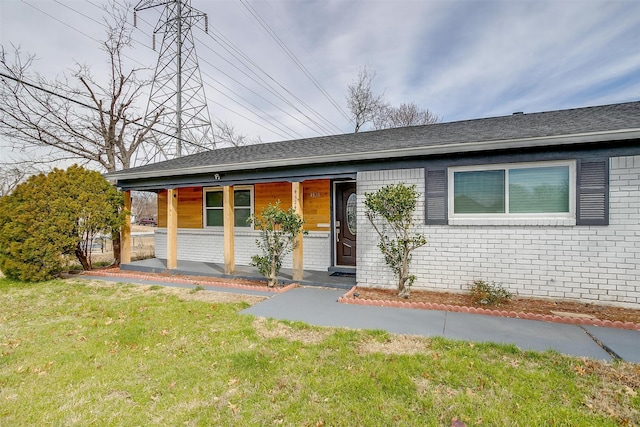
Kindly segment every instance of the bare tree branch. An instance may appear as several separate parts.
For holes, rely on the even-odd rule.
[[[144,217],[156,219],[157,213],[157,193],[133,191],[131,194],[131,211],[137,220]]]
[[[442,119],[427,109],[423,109],[412,102],[408,104],[403,103],[398,107],[393,107],[388,104],[383,106],[373,120],[373,126],[375,130],[402,127],[434,124],[440,122]]]
[[[123,51],[131,45],[131,30],[127,24],[127,11],[113,3],[109,11],[111,16],[107,23],[107,37],[102,47],[108,58],[110,77],[106,83],[98,83],[91,74],[89,67],[79,64],[73,74],[74,85],[65,78],[49,80],[38,74],[29,72],[34,59],[30,54],[23,59],[19,48],[14,47],[11,59],[3,45],[0,49],[0,69],[3,75],[0,81],[0,133],[14,150],[21,151],[28,148],[49,149],[39,160],[55,162],[65,158],[98,166],[107,171],[131,168],[133,156],[150,130],[158,120],[158,115],[145,123],[143,115],[136,112],[135,106],[148,82],[139,80],[137,69],[126,70],[122,58]]]
[[[371,70],[370,66],[365,66],[359,71],[357,80],[352,84],[348,86],[347,104],[353,120],[355,124],[354,132],[358,132],[364,124],[373,121],[381,107],[385,104],[383,95],[374,95],[371,87],[377,73]]]
[[[254,144],[262,142],[260,138],[250,138],[243,134],[236,133],[234,126],[229,122],[219,120],[214,123],[214,136],[219,144],[233,146],[235,147]]]
[[[13,191],[20,183],[27,179],[30,175],[38,173],[38,169],[34,168],[21,166],[16,166],[0,165],[0,197],[7,195]]]
[[[365,66],[359,71],[357,80],[352,84],[348,86],[347,104],[351,113],[351,117],[355,123],[355,132],[359,132],[364,124],[371,123],[373,128],[377,130],[391,128],[439,123],[442,119],[430,111],[417,106],[414,102],[402,104],[398,107],[394,107],[385,101],[383,94],[375,95],[372,89],[372,83],[377,74],[369,66]]]

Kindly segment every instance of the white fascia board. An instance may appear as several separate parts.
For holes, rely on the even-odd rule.
[[[238,163],[201,166],[177,169],[159,170],[140,172],[131,172],[123,171],[114,176],[107,177],[111,179],[123,180],[209,173],[218,173],[231,171],[281,167],[295,165],[306,165],[338,162],[372,160],[457,153],[464,153],[505,149],[530,148],[623,140],[640,138],[640,128],[615,131],[598,132],[556,136],[501,140],[452,143],[430,146],[424,146],[351,153],[334,154],[270,160],[262,160]]]

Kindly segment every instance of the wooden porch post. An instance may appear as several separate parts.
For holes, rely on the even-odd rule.
[[[167,270],[177,269],[177,212],[178,206],[177,189],[169,189],[167,195]]]
[[[126,190],[124,193],[124,208],[128,214],[125,217],[125,221],[122,227],[121,232],[121,264],[126,264],[131,262],[131,194],[130,190]]]
[[[234,245],[234,225],[235,221],[234,214],[234,195],[233,186],[223,186],[223,217],[224,251],[224,273],[228,275],[235,273]]]
[[[296,247],[292,253],[293,270],[292,279],[298,281],[303,280],[303,236],[300,232],[296,237]],[[292,182],[292,206],[296,214],[298,214],[302,219],[303,215],[303,195],[302,184],[299,182]]]

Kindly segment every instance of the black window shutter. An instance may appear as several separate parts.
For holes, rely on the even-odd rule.
[[[426,192],[425,197],[426,201],[425,205],[426,213],[426,224],[431,225],[445,225],[448,223],[447,212],[447,169],[438,169],[436,170],[426,170],[425,176],[426,180]]]
[[[576,225],[609,225],[609,163],[608,159],[593,161],[579,161],[577,165],[577,184]]]

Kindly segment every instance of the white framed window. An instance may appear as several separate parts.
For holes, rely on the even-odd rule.
[[[221,227],[224,225],[223,204],[223,189],[220,187],[205,188],[203,192],[203,223],[205,227]],[[252,227],[248,220],[253,213],[253,186],[233,186],[234,198],[234,227]]]
[[[554,161],[550,162],[518,163],[510,164],[453,167],[448,169],[448,205],[449,219],[454,223],[466,223],[465,219],[529,219],[533,218],[548,219],[567,219],[575,222],[576,167],[574,161]]]

